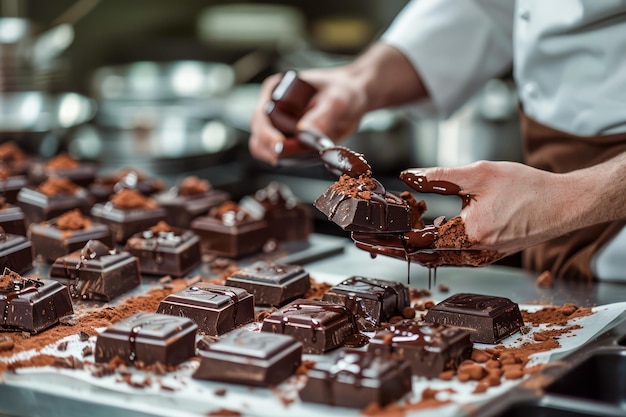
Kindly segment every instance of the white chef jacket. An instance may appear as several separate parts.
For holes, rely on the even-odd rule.
[[[402,51],[417,70],[430,94],[429,100],[416,106],[416,111],[432,116],[448,117],[490,79],[501,75],[512,66],[520,100],[527,115],[538,122],[562,131],[583,136],[626,132],[626,0],[412,0],[380,39]],[[626,231],[622,231],[607,247],[597,253],[592,263],[593,272],[601,279],[626,279]]]

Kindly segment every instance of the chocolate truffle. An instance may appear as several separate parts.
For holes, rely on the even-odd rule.
[[[312,233],[313,227],[312,217],[309,208],[298,200],[293,193],[286,185],[276,182],[272,182],[267,186],[259,190],[252,196],[246,196],[240,202],[240,206],[254,217],[260,219],[265,219],[268,223],[271,237],[279,241],[305,240]]]
[[[366,175],[355,178],[343,174],[338,181],[333,184],[321,195],[314,202],[314,206],[328,217],[332,221],[346,231],[356,231],[374,233],[382,232],[386,233],[403,232],[411,230],[411,216],[409,203],[400,197],[388,191],[375,179]]]
[[[261,331],[290,335],[303,344],[304,353],[311,353],[320,354],[343,345],[347,338],[359,333],[355,317],[347,308],[342,305],[321,301],[302,299],[298,299],[274,312],[263,321]]]
[[[139,233],[154,225],[160,221],[165,220],[166,212],[152,199],[143,195],[138,191],[124,188],[117,193],[111,196],[110,200],[106,203],[98,203],[93,206],[91,210],[91,215],[99,221],[109,226],[111,230],[115,241],[121,244],[125,243],[127,239],[135,233]]]
[[[84,214],[88,214],[91,204],[88,193],[85,189],[80,187],[68,179],[52,177],[48,179],[35,188],[29,186],[21,189],[17,197],[17,203],[22,209],[26,217],[27,224],[40,222],[57,217],[69,210],[78,209]]]
[[[250,322],[254,320],[254,303],[253,296],[241,288],[199,283],[180,292],[168,295],[159,305],[157,312],[177,316],[188,317],[197,324],[201,332],[211,335],[221,335],[237,327]]]
[[[438,323],[465,328],[469,330],[471,340],[475,342],[493,344],[519,331],[523,324],[523,320],[518,305],[507,298],[478,294],[458,293],[440,302],[426,314],[425,320],[432,323]]]
[[[4,268],[4,273],[0,277],[0,311],[4,312],[0,319],[0,329],[14,331],[18,330],[37,333],[59,322],[59,319],[67,315],[73,314],[73,309],[67,287],[55,281],[43,281],[36,279],[25,278],[10,270]]]
[[[290,301],[303,296],[310,287],[310,278],[308,273],[299,265],[293,265],[279,264],[263,261],[258,261],[250,266],[239,270],[226,279],[226,284],[242,288],[254,295],[255,304],[262,306],[280,306]]]
[[[319,403],[343,407],[364,408],[373,403],[383,406],[399,399],[412,391],[411,371],[407,362],[401,360],[367,354],[366,352],[354,350],[342,351],[334,362],[317,362],[308,372],[308,378],[306,384],[299,394],[302,401]]]
[[[323,300],[344,305],[360,318],[359,323],[367,330],[372,330],[380,326],[382,322],[388,321],[392,316],[402,316],[402,310],[410,305],[409,289],[402,283],[358,276],[353,276],[334,286],[323,296]]]
[[[96,165],[78,161],[67,153],[62,153],[52,158],[45,162],[40,162],[32,164],[28,173],[30,181],[35,184],[39,184],[51,177],[65,178],[82,187],[86,187],[93,182],[96,176]]]
[[[276,386],[292,375],[301,363],[302,351],[302,344],[289,336],[259,332],[255,332],[244,329],[239,329],[220,337],[218,342],[209,344],[206,350],[199,352],[201,359],[199,366],[192,378],[219,381],[257,386]]]
[[[200,216],[192,221],[191,228],[201,239],[201,251],[205,253],[232,258],[239,258],[260,252],[269,238],[269,230],[267,221],[253,218],[235,203],[229,201],[217,207],[213,208],[207,216]]]
[[[200,216],[208,213],[212,208],[220,205],[230,199],[230,194],[225,191],[213,189],[209,181],[194,176],[190,176],[185,178],[176,186],[164,193],[159,194],[155,196],[157,203],[163,207],[167,212],[167,222],[174,226],[184,228],[189,228],[192,220]]]
[[[182,277],[201,263],[200,238],[191,231],[171,227],[165,221],[161,221],[153,227],[130,237],[126,243],[125,249],[138,258],[142,274],[163,275],[171,275],[177,277]]]
[[[109,199],[111,195],[119,191],[124,188],[135,189],[143,194],[147,196],[157,193],[163,190],[165,186],[161,179],[148,177],[143,173],[131,168],[126,168],[109,175],[95,178],[94,182],[88,186],[89,191],[94,197],[96,202],[105,202]]]
[[[75,209],[67,212],[56,218],[44,222],[31,224],[29,228],[29,236],[34,248],[35,256],[40,258],[44,262],[52,263],[56,259],[69,253],[83,248],[89,240],[99,240],[111,247],[114,245],[110,230],[106,225],[93,222],[79,211]]]
[[[464,329],[437,324],[408,320],[403,320],[376,333],[368,345],[368,352],[378,355],[388,355],[400,358],[408,361],[412,369],[413,374],[430,378],[436,377],[443,371],[456,369],[461,362],[470,358],[474,344],[470,340],[470,332]]]
[[[6,268],[21,274],[33,268],[33,252],[31,242],[23,236],[6,233],[0,226],[0,273]]]
[[[25,216],[21,208],[8,203],[0,196],[0,227],[2,227],[6,233],[8,233],[25,236],[27,235]]]
[[[190,319],[154,313],[138,312],[132,316],[118,322],[107,328],[97,336],[94,356],[96,362],[107,362],[118,356],[128,364],[140,362],[145,365],[159,363],[163,365],[177,365],[195,355],[195,340],[197,327]]]
[[[128,252],[111,249],[98,240],[89,240],[82,249],[59,258],[51,265],[50,272],[50,278],[68,280],[71,295],[76,298],[108,301],[140,285],[141,279],[138,260]]]

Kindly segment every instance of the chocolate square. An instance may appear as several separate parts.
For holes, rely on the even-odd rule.
[[[48,280],[42,281],[18,277],[12,284],[7,286],[3,285],[0,294],[0,311],[5,313],[0,318],[0,329],[13,331],[20,330],[33,333],[37,333],[48,328],[59,322],[61,318],[74,312],[67,287],[55,281]],[[2,277],[3,283],[11,279],[6,269]]]
[[[463,361],[470,358],[474,344],[470,340],[470,332],[464,329],[437,324],[408,320],[403,320],[376,333],[368,345],[368,352],[378,355],[389,355],[404,359],[410,364],[413,374],[430,378],[436,377],[443,371],[455,369]]]
[[[91,215],[99,221],[109,226],[112,232],[115,241],[121,244],[125,243],[127,239],[136,233],[138,233],[154,225],[158,222],[165,219],[166,213],[162,207],[151,208],[123,209],[116,207],[109,202],[104,204],[100,203],[95,204],[91,209]]]
[[[200,216],[192,221],[191,228],[201,239],[201,252],[231,258],[239,258],[260,252],[267,241],[269,237],[269,229],[266,221],[262,220],[257,220],[250,218],[234,224],[226,223],[219,219],[208,216]]]
[[[153,232],[149,229],[131,236],[126,243],[125,249],[138,258],[141,274],[164,275],[171,275],[177,277],[182,277],[200,264],[201,260],[199,236],[190,231],[175,228],[168,232]]]
[[[199,283],[179,292],[167,296],[159,305],[157,312],[177,316],[187,317],[192,320],[198,325],[199,331],[211,335],[221,335],[237,327],[250,322],[254,320],[254,300],[252,295],[240,288]]]
[[[239,329],[220,337],[218,342],[209,344],[206,350],[200,351],[201,363],[192,378],[203,379],[258,386],[276,386],[292,375],[301,363],[302,351],[302,344],[289,336],[259,332],[255,332],[244,329]]]
[[[141,277],[137,259],[126,251],[111,250],[100,241],[90,240],[82,249],[59,258],[53,263],[50,269],[50,278],[69,280],[70,291],[72,296],[77,298],[109,301],[141,284]]]
[[[167,211],[167,222],[174,226],[185,228],[190,227],[192,220],[200,216],[208,213],[211,208],[218,206],[230,199],[230,194],[225,191],[209,188],[205,191],[194,193],[185,193],[181,194],[181,186],[172,188],[166,192],[155,196],[156,202]]]
[[[58,227],[57,223],[58,217],[53,219],[39,223],[34,223],[29,226],[29,236],[34,248],[35,256],[45,262],[52,263],[58,258],[83,248],[89,240],[98,240],[112,248],[114,244],[110,229],[106,225],[93,222],[89,222],[88,226],[82,229],[74,230],[63,230]]]
[[[33,251],[31,242],[23,236],[6,233],[0,227],[0,274],[6,268],[15,272],[21,274],[33,268]]]
[[[88,214],[91,204],[87,191],[82,188],[78,188],[72,193],[61,193],[54,195],[48,195],[35,188],[29,186],[21,189],[17,197],[17,203],[22,209],[25,215],[27,224],[33,223],[37,223],[57,217],[69,210],[78,209],[84,214]]]
[[[523,320],[518,305],[507,298],[487,295],[463,293],[458,293],[440,302],[426,314],[425,320],[432,323],[438,323],[465,328],[470,331],[470,337],[473,342],[494,344],[520,330],[523,325]]]
[[[17,235],[26,236],[27,234],[25,217],[21,208],[10,204],[0,204],[0,227],[2,227],[6,233],[9,233]]]
[[[13,203],[13,204],[17,202],[17,195],[21,189],[28,185],[28,181],[26,177],[21,175],[16,175],[5,178],[0,178],[0,195],[4,197],[8,203]]]
[[[301,399],[305,402],[311,402],[343,407],[358,408],[364,408],[372,403],[382,406],[395,401],[412,391],[411,369],[405,361],[372,355],[362,351],[349,350],[341,352],[333,362],[318,362],[308,372],[308,378],[306,384],[299,393]]]
[[[256,305],[274,306],[278,307],[290,301],[303,296],[310,287],[310,279],[309,275],[301,266],[297,265],[276,264],[271,262],[259,261],[251,265],[236,272],[226,279],[226,284],[242,288],[253,294]]]
[[[402,316],[403,309],[410,306],[409,290],[403,283],[359,276],[353,276],[330,288],[324,295],[322,300],[344,305],[356,315],[360,317],[359,323],[367,330],[372,330],[380,326],[382,322],[388,321],[392,316]]]
[[[139,312],[112,325],[98,335],[94,352],[96,362],[107,362],[117,356],[129,364],[139,361],[146,365],[158,363],[165,365],[176,365],[195,355],[195,340],[197,327],[190,319],[154,313]]]
[[[303,299],[298,299],[274,312],[263,321],[261,331],[290,335],[303,344],[304,353],[315,353],[320,354],[343,345],[347,338],[359,333],[355,317],[345,306],[322,301]]]
[[[88,189],[90,193],[98,203],[105,202],[116,192],[123,188],[135,189],[146,196],[150,196],[164,189],[164,183],[160,179],[148,177],[142,173],[132,169],[124,169],[112,174],[95,178],[94,182],[89,185]]]
[[[345,231],[378,232],[392,233],[397,232],[403,232],[411,230],[411,222],[410,207],[407,201],[388,191],[377,181],[371,177],[355,179],[344,175],[313,202],[314,206]]]

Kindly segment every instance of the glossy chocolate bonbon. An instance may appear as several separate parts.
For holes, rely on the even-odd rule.
[[[397,282],[359,276],[353,276],[332,287],[323,296],[322,300],[344,305],[359,317],[359,324],[368,330],[373,330],[394,316],[402,316],[402,310],[410,305],[409,288],[401,283]]]
[[[381,356],[371,355],[362,351],[348,350],[340,353],[333,362],[318,362],[308,372],[308,378],[306,384],[299,393],[300,398],[305,402],[312,402],[337,406],[355,408],[364,408],[373,403],[383,406],[387,404],[398,400],[412,391],[412,379],[410,367],[406,361]]]
[[[151,228],[132,236],[127,240],[125,249],[138,259],[141,273],[155,275],[171,275],[177,277],[182,277],[200,264],[201,260],[199,237],[191,231],[170,227],[166,222],[160,222]]]
[[[198,368],[192,378],[219,381],[257,386],[276,386],[292,375],[301,363],[302,357],[302,344],[291,337],[284,335],[250,331],[245,329],[237,329],[221,337],[218,342],[209,344],[207,349],[199,352],[201,360]]]
[[[470,332],[464,329],[434,323],[430,323],[411,320],[403,320],[377,332],[368,345],[368,352],[378,355],[387,355],[401,358],[409,362],[413,374],[430,378],[436,377],[443,371],[456,369],[461,362],[470,358],[474,344],[470,340]]]
[[[411,230],[410,206],[404,199],[392,193],[386,191],[384,187],[376,180],[370,177],[359,177],[358,179],[342,176],[337,182],[333,184],[321,195],[314,202],[314,206],[324,214],[332,221],[346,231],[357,231],[371,233],[392,233],[403,232]]]
[[[506,337],[518,332],[524,323],[518,305],[507,298],[480,294],[458,293],[440,302],[426,314],[425,321],[460,327],[470,330],[470,339],[474,342],[494,344]]]
[[[91,202],[88,192],[83,188],[65,178],[50,178],[35,188],[30,186],[22,188],[18,194],[17,199],[17,205],[21,207],[25,215],[27,224],[40,222],[57,217],[70,210],[74,209],[78,209],[84,214],[88,214],[91,206]]]
[[[34,248],[35,256],[39,259],[45,262],[52,263],[58,258],[82,248],[90,240],[98,240],[112,248],[114,244],[110,230],[106,225],[93,222],[88,218],[84,216],[77,210],[72,210],[58,217],[43,222],[31,224],[29,228],[29,236]]]
[[[111,249],[99,241],[91,240],[81,249],[59,258],[53,263],[50,269],[50,277],[54,279],[67,280],[71,295],[76,298],[109,301],[141,284],[138,260],[128,252]]]
[[[33,268],[33,251],[31,242],[23,236],[7,233],[0,227],[0,274],[6,268],[20,274],[24,273]]]
[[[296,265],[277,264],[272,262],[258,261],[251,265],[239,270],[226,279],[226,285],[236,286],[244,289],[254,295],[255,305],[276,307],[281,306],[290,301],[303,296],[310,287],[310,277],[303,267]]]
[[[112,196],[108,202],[95,204],[91,209],[91,214],[96,220],[108,225],[112,232],[115,241],[121,244],[125,243],[129,237],[146,229],[165,219],[166,215],[166,211],[155,202],[154,200],[143,195],[139,191],[128,189],[123,189]]]
[[[345,306],[328,302],[304,299],[297,299],[264,319],[261,331],[290,335],[303,344],[304,353],[313,353],[320,354],[343,345],[347,339],[359,334],[356,318]]]
[[[44,281],[36,279],[25,278],[6,268],[0,277],[0,329],[12,331],[20,330],[32,333],[38,333],[58,323],[62,317],[73,314],[73,307],[67,287],[55,281],[49,280]]]
[[[227,202],[213,209],[208,215],[198,217],[191,222],[191,229],[201,238],[201,252],[231,258],[239,258],[260,252],[270,236],[267,222],[262,219],[255,219],[233,202]]]
[[[221,335],[237,327],[250,322],[254,320],[254,297],[243,289],[234,287],[199,283],[179,292],[169,295],[160,302],[157,312],[170,315],[187,317],[197,324],[200,332],[210,335]]]
[[[195,355],[195,340],[197,327],[190,319],[154,313],[138,312],[132,316],[115,323],[100,333],[97,337],[94,354],[96,362],[108,362],[114,358],[119,357],[128,364],[140,362],[145,365],[159,363],[163,365],[177,365]]]

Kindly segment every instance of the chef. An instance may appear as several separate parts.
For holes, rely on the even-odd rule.
[[[457,168],[415,168],[410,170],[430,181],[443,180],[454,183],[475,199],[460,211],[468,236],[478,248],[511,252],[523,250],[523,267],[538,272],[546,270],[567,279],[626,280],[626,0],[414,0],[407,5],[380,39],[350,64],[338,67],[301,71],[300,76],[319,90],[298,126],[303,129],[318,129],[335,139],[343,138],[353,132],[366,112],[384,107],[410,105],[412,113],[446,118],[458,108],[490,79],[501,75],[512,67],[519,98],[526,163],[481,161]],[[259,103],[251,122],[250,152],[257,158],[275,164],[277,145],[285,139],[271,124],[263,110],[279,77],[275,74],[264,82]]]

